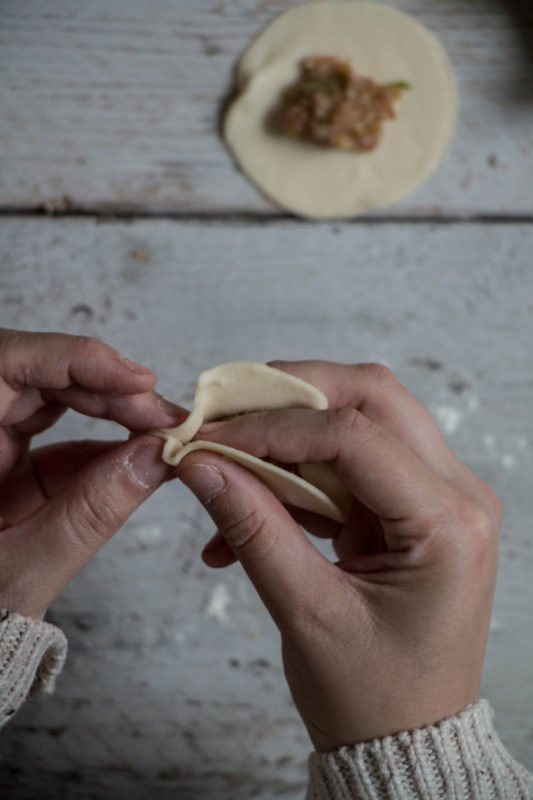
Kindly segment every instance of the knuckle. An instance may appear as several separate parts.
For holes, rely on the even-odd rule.
[[[389,387],[398,383],[397,379],[393,372],[388,367],[381,363],[377,362],[370,362],[360,365],[362,370],[367,372],[372,381],[382,387]]]
[[[251,423],[255,428],[260,429],[267,426],[271,423],[273,416],[273,411],[258,410],[257,411],[245,412],[245,414],[236,416],[237,424],[245,418],[246,423]]]
[[[501,526],[503,515],[503,507],[502,502],[494,490],[487,486],[486,489],[486,498],[487,506],[498,530]]]
[[[458,506],[458,516],[464,527],[469,529],[475,535],[479,534],[482,535],[490,530],[490,519],[486,510],[480,505],[472,500],[466,499]]]
[[[92,337],[83,335],[75,337],[75,348],[78,354],[86,358],[95,357],[102,352],[102,348],[106,347],[103,343]]]
[[[255,507],[244,514],[228,522],[224,529],[224,535],[230,545],[239,556],[244,554],[252,548],[257,548],[258,543],[265,528],[265,520],[263,516]]]
[[[94,550],[95,543],[107,541],[111,534],[121,525],[115,510],[113,499],[108,496],[97,495],[84,486],[76,495],[66,502],[65,513],[68,527],[74,539],[87,549]]]
[[[359,436],[371,436],[374,431],[374,425],[366,416],[356,409],[352,407],[340,407],[342,408],[332,409],[326,412],[329,416],[337,435],[344,437],[347,433],[351,434],[355,433]]]
[[[492,575],[496,561],[497,541],[491,516],[485,508],[466,496],[458,496],[455,492],[445,502],[429,511],[425,517],[417,539],[418,545],[415,549],[419,557],[423,554],[441,564],[453,564],[459,575]]]
[[[355,409],[351,407],[341,407],[326,411],[326,414],[334,425],[342,429],[352,429],[358,422],[359,412]]]
[[[460,533],[468,549],[476,559],[490,551],[494,542],[494,523],[490,513],[486,507],[466,497],[456,501],[452,517],[454,526]]]
[[[23,350],[20,346],[23,342],[23,333],[7,329],[2,329],[0,333],[0,365],[2,374],[12,376],[12,379],[7,377],[8,384],[13,384],[16,389],[24,384],[29,372],[25,365],[22,356]]]

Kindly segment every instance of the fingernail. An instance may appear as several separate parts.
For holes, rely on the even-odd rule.
[[[153,371],[149,369],[149,368],[122,355],[120,355],[119,359],[124,366],[125,366],[132,372],[140,375],[149,374]]]
[[[227,484],[221,472],[216,466],[209,464],[194,464],[193,466],[185,466],[179,473],[180,478],[196,496],[201,503],[207,505],[218,495],[225,490]]]
[[[169,466],[163,462],[161,455],[161,445],[156,443],[142,444],[132,451],[128,455],[124,461],[124,467],[128,472],[133,481],[145,489],[151,489],[156,487],[166,480],[169,472]]]
[[[158,402],[159,408],[165,413],[174,421],[177,423],[186,419],[189,414],[181,407],[169,401],[162,397],[159,397]]]

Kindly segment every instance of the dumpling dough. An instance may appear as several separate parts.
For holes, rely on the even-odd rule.
[[[300,408],[327,409],[327,399],[321,391],[306,382],[263,364],[254,362],[230,362],[204,372],[199,377],[192,411],[182,424],[174,428],[154,432],[165,440],[162,459],[176,467],[187,453],[199,449],[219,453],[242,465],[255,474],[282,502],[323,515],[339,522],[347,522],[353,498],[344,484],[326,464],[298,465],[305,479],[242,451],[223,445],[206,441],[190,441],[204,423],[247,412],[295,407]]]
[[[445,153],[453,132],[456,114],[456,89],[451,67],[443,47],[433,34],[408,15],[388,6],[372,2],[320,2],[299,5],[280,16],[261,33],[242,58],[237,69],[237,96],[225,117],[224,136],[237,162],[252,181],[282,208],[307,218],[346,218],[395,202],[418,187],[435,169]],[[274,131],[269,120],[285,88],[297,79],[300,59],[313,55],[329,55],[349,62],[354,72],[382,83],[405,81],[413,88],[405,92],[396,105],[397,119],[385,123],[382,140],[374,152],[351,153],[293,140]]]

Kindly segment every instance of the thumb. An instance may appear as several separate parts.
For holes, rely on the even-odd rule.
[[[247,573],[278,627],[283,628],[294,614],[308,606],[312,589],[314,603],[318,586],[328,581],[328,570],[334,567],[312,544],[284,507],[258,478],[241,466],[231,461],[207,452],[195,451],[186,456],[177,468],[177,475],[193,492],[208,512],[219,531]]]
[[[146,434],[106,451],[75,475],[67,488],[56,495],[22,523],[12,527],[8,533],[12,543],[3,538],[2,546],[14,562],[15,573],[12,584],[17,587],[10,606],[18,612],[30,616],[42,616],[51,603],[82,568],[123,524],[133,512],[171,474],[172,469],[161,460],[161,441]]]

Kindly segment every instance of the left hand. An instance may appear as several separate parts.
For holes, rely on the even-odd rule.
[[[115,350],[97,340],[59,334],[24,333],[0,328],[0,606],[27,616],[43,618],[47,608],[69,582],[131,514],[170,474],[169,468],[160,460],[160,440],[145,434],[128,441],[97,441],[63,442],[30,451],[31,438],[54,424],[67,408],[92,416],[112,420],[133,431],[141,431],[175,424],[181,410],[169,404],[152,390],[157,378],[150,370],[126,359]]]

